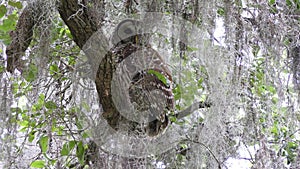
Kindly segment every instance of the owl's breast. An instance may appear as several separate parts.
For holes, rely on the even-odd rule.
[[[166,115],[167,111],[172,110],[174,106],[174,100],[171,85],[172,87],[172,78],[171,74],[163,60],[155,50],[149,47],[140,46],[130,43],[116,46],[107,53],[105,57],[101,62],[97,73],[96,86],[99,96],[100,103],[104,111],[102,116],[106,119],[108,123],[113,129],[118,130],[123,127],[125,123],[130,126],[128,130],[142,130],[138,132],[152,133],[151,136],[157,135],[163,131],[168,125],[168,120]],[[119,111],[120,107],[116,106],[114,102],[116,100],[123,100],[118,98],[113,98],[116,92],[111,86],[117,86],[119,91],[118,97],[129,98],[130,102],[127,104],[132,104],[134,111],[132,112],[132,116],[142,117],[140,121],[134,120],[134,121],[122,115]],[[131,107],[128,105],[123,105],[126,107]],[[120,94],[125,92],[125,95]]]

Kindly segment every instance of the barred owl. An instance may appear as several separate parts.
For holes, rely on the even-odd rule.
[[[99,94],[100,102],[104,111],[103,116],[111,127],[116,130],[123,128],[125,123],[129,127],[128,131],[139,134],[143,133],[149,136],[156,136],[165,130],[169,123],[167,112],[173,109],[174,103],[173,95],[171,86],[172,82],[172,77],[170,72],[161,56],[149,45],[149,41],[150,33],[143,33],[143,23],[140,21],[128,19],[119,23],[113,34],[112,39],[113,48],[108,52],[100,64],[97,74],[96,83],[96,87]],[[130,104],[135,108],[131,115],[134,116],[138,116],[140,120],[136,121],[126,117],[122,114],[114,103],[112,90],[114,74],[120,69],[123,74],[129,74],[123,77],[130,80],[128,87],[124,81],[124,88],[130,100]],[[123,85],[121,81],[119,85]]]

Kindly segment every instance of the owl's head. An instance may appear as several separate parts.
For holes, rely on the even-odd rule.
[[[143,22],[136,20],[130,19],[126,19],[119,23],[115,30],[114,31],[112,38],[112,44],[115,45],[131,43],[141,45],[145,45],[149,43],[150,34],[148,33],[144,33],[144,27]]]

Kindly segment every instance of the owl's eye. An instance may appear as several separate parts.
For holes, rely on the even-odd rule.
[[[128,34],[132,34],[133,33],[132,29],[128,28],[124,30],[124,33]]]

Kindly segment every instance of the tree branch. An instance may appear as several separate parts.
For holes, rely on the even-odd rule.
[[[204,102],[200,101],[202,102],[197,102],[193,104],[184,110],[180,112],[177,115],[176,113],[176,118],[179,119],[180,119],[189,115],[195,111],[195,110],[203,108],[207,108],[211,107],[212,104],[208,102]]]
[[[33,34],[33,28],[36,22],[35,22],[34,18],[34,14],[36,11],[32,6],[32,4],[29,4],[23,11],[19,18],[19,19],[16,26],[16,30],[10,32],[10,36],[12,40],[11,44],[7,46],[6,52],[7,56],[7,69],[9,72],[13,72],[15,68],[21,68],[21,66],[19,62],[20,58],[24,53],[30,44]]]
[[[85,44],[90,37],[100,28],[102,19],[103,19],[104,15],[104,4],[103,0],[99,1],[91,2],[94,4],[89,4],[83,0],[83,4],[79,4],[77,0],[60,0],[58,7],[58,10],[61,16],[61,17],[70,30],[73,37],[73,39],[78,46],[82,49]]]

